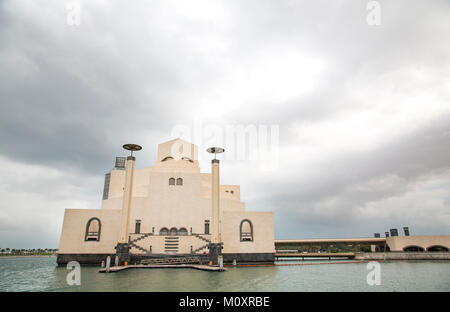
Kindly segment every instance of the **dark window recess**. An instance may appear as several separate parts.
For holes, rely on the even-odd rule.
[[[103,200],[109,199],[108,198],[109,194],[110,178],[110,173],[109,173],[105,174],[104,190],[103,193]]]
[[[138,234],[140,233],[141,227],[141,220],[136,220],[135,225],[135,233]]]
[[[176,185],[183,185],[183,179],[182,178],[178,178],[176,181]]]
[[[405,237],[406,236],[410,236],[409,227],[403,227]]]
[[[122,170],[124,170],[126,165],[126,157],[116,157],[115,165],[115,169]]]
[[[169,185],[175,185],[175,179],[174,178],[170,178],[169,181]]]
[[[253,226],[249,219],[245,219],[241,221],[240,228],[240,240],[243,241],[253,241]]]
[[[210,222],[209,220],[205,220],[205,234],[210,234]]]
[[[97,218],[92,218],[86,223],[85,241],[100,241],[101,224],[100,220]]]

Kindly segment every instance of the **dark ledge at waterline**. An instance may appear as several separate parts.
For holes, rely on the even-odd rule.
[[[234,263],[234,261],[239,264],[250,263],[275,263],[275,253],[222,253],[224,263]],[[58,265],[64,265],[72,261],[76,261],[82,265],[100,265],[103,261],[106,263],[107,256],[111,256],[111,263],[114,263],[115,254],[57,254],[57,261]],[[131,254],[130,264],[136,264],[145,259],[153,259],[166,257],[187,256],[199,256],[204,264],[208,262],[203,259],[208,255],[186,254],[181,255],[177,254],[149,254],[145,255],[137,254]]]
[[[206,271],[213,271],[217,272],[226,271],[226,268],[221,268],[217,266],[200,265],[190,264],[180,264],[172,265],[168,264],[164,265],[147,264],[149,265],[141,264],[135,265],[119,266],[115,266],[108,268],[103,268],[99,269],[99,273],[112,273],[122,271],[128,269],[155,269],[166,268],[177,269],[188,268]]]

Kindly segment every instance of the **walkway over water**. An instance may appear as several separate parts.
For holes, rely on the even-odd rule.
[[[308,253],[288,252],[277,252],[275,253],[275,257],[278,261],[278,258],[330,258],[328,259],[335,258],[344,258],[351,259],[355,257],[355,253],[346,253],[348,252],[340,253]]]

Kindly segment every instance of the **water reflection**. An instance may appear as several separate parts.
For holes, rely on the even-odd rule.
[[[366,281],[368,271],[365,263],[344,263],[332,260],[330,264],[320,264],[300,266],[235,267],[229,267],[227,272],[207,272],[190,269],[133,269],[116,273],[104,274],[98,273],[98,267],[81,267],[81,286],[68,286],[66,280],[69,271],[64,267],[57,267],[55,258],[20,258],[0,259],[0,291],[176,291],[333,291],[450,291],[450,261],[433,262],[421,261],[389,262],[381,263],[381,286],[369,286]]]

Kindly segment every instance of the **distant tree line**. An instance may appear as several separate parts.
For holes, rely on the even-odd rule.
[[[26,249],[6,248],[0,248],[0,254],[3,255],[45,255],[54,254],[59,250],[57,249],[52,249],[46,248],[44,249],[40,248]]]

